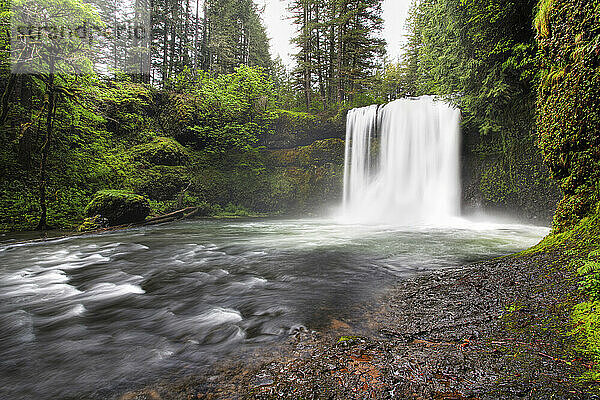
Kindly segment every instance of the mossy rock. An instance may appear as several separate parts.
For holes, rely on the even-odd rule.
[[[184,147],[174,139],[165,137],[156,137],[152,142],[137,146],[132,150],[133,156],[136,161],[157,165],[176,166],[184,165],[188,160],[188,156]]]
[[[135,192],[142,194],[153,200],[164,201],[176,199],[179,194],[186,188],[190,181],[190,177],[186,167],[168,166],[161,165],[146,169],[139,170],[135,175],[131,181],[131,186]]]
[[[328,138],[341,138],[345,137],[345,126],[344,121],[336,121],[326,117],[306,113],[283,110],[277,110],[275,119],[270,129],[276,133],[273,135],[268,135],[262,138],[261,145],[271,149],[281,149],[308,145],[312,143],[316,140],[320,140]]]
[[[344,140],[334,138],[330,139],[318,140],[308,146],[302,148],[299,157],[301,166],[322,165],[329,163],[336,164],[343,164],[344,160],[345,144]]]
[[[106,228],[108,225],[108,220],[100,215],[96,215],[92,217],[85,218],[82,224],[78,227],[77,232],[87,232],[97,230],[102,228]]]
[[[307,146],[297,148],[280,150],[273,150],[269,151],[269,160],[274,166],[297,167],[319,166],[327,164],[343,164],[344,160],[345,144],[344,140],[334,138],[330,139],[318,140]]]
[[[93,217],[99,215],[107,219],[110,226],[122,225],[131,223],[142,222],[150,214],[150,205],[148,199],[142,196],[130,192],[115,190],[103,190],[96,193],[91,201],[85,208],[85,214],[89,217]]]
[[[356,336],[343,336],[338,339],[336,346],[341,347],[351,347],[360,343],[364,342],[364,339],[360,337]]]
[[[544,159],[554,177],[559,183],[565,198],[558,204],[553,227],[555,233],[566,232],[577,227],[580,221],[591,214],[599,200],[598,187],[600,180],[600,103],[597,98],[600,91],[600,52],[598,46],[600,39],[598,32],[600,9],[599,1],[553,0],[542,0],[539,5],[535,22],[539,52],[540,73],[537,108],[537,132]]]

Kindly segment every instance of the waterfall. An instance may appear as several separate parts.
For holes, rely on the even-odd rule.
[[[349,110],[347,121],[344,178],[343,212],[345,219],[352,221],[382,223],[411,223],[420,222],[433,223],[459,215],[460,203],[459,147],[460,143],[460,112],[446,103],[429,96],[397,100],[384,106],[372,106]]]

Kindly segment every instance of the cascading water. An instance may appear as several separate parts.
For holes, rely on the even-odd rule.
[[[421,222],[430,223],[458,216],[460,209],[460,180],[459,175],[460,111],[444,102],[429,96],[397,100],[384,106],[372,106],[350,110],[347,119],[344,182],[344,198],[343,211],[345,219],[358,222],[389,223],[410,223]]]

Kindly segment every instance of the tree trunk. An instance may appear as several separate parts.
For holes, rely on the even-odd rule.
[[[17,75],[11,73],[9,79],[8,83],[2,95],[1,103],[2,111],[0,115],[0,126],[6,122],[8,116],[9,106],[9,102],[10,96],[16,83]]]
[[[329,53],[328,84],[328,98],[329,102],[334,103],[335,101],[336,88],[335,73],[335,60],[336,56],[335,52],[336,48],[335,43],[335,24],[333,21],[336,12],[335,5],[333,3],[331,13],[332,13],[331,17],[329,37]]]
[[[47,219],[47,169],[48,157],[50,150],[52,139],[52,135],[55,109],[54,70],[54,59],[52,58],[50,62],[50,66],[48,78],[48,88],[49,92],[48,97],[48,106],[46,122],[45,142],[42,148],[42,156],[40,164],[40,176],[39,193],[40,209],[41,213],[39,222],[36,229],[39,230],[48,230]]]
[[[212,64],[212,56],[210,50],[210,42],[211,38],[210,35],[211,33],[209,24],[210,22],[208,15],[209,11],[206,0],[203,5],[204,17],[203,15],[202,31],[201,58],[201,69],[207,72],[211,70]]]
[[[170,54],[169,64],[168,71],[168,75],[169,77],[173,76],[175,68],[176,52],[176,43],[177,29],[177,25],[181,22],[179,18],[179,3],[175,3],[173,6],[172,13],[171,35]]]
[[[305,98],[307,110],[310,110],[311,100],[311,71],[310,67],[311,59],[310,54],[311,56],[310,25],[310,13],[309,8],[310,6],[307,0],[304,5],[304,49],[304,76],[305,80],[304,84]]]
[[[181,39],[180,48],[183,55],[183,66],[189,66],[189,62],[190,58],[188,42],[190,35],[189,36],[190,17],[189,19],[190,13],[190,0],[186,0],[185,11],[184,32]]]
[[[196,0],[196,12],[195,16],[194,37],[193,53],[194,57],[193,61],[194,71],[198,70],[199,64],[198,60],[199,56],[199,49],[198,51],[199,43],[199,7],[200,5],[199,0]]]
[[[344,83],[343,74],[347,71],[344,71],[344,63],[345,51],[344,36],[346,32],[346,22],[342,21],[340,17],[344,17],[347,11],[345,2],[344,1],[340,8],[338,15],[340,18],[338,29],[337,62],[337,99],[338,103],[342,103],[344,100]]]
[[[316,5],[315,10],[316,33],[315,38],[315,46],[316,60],[319,89],[321,100],[323,104],[323,110],[327,109],[326,93],[324,80],[323,61],[322,53],[321,32],[321,17],[319,11],[319,5]]]
[[[162,83],[163,88],[168,78],[168,56],[169,44],[168,39],[169,21],[168,15],[164,17],[164,25],[162,43],[163,41],[163,46],[162,51],[163,49],[162,72]]]

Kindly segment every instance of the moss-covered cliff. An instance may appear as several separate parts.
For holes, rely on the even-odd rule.
[[[549,167],[553,177],[559,183],[563,196],[555,214],[553,232],[532,251],[542,252],[551,249],[559,249],[569,260],[566,267],[577,272],[580,277],[579,296],[573,293],[574,303],[580,302],[572,308],[571,330],[565,333],[576,339],[576,348],[590,360],[589,367],[584,378],[597,383],[600,376],[600,287],[600,70],[600,0],[540,0],[535,23],[538,35],[539,54],[542,70],[537,102],[539,143],[546,163]]]
[[[342,162],[339,157],[343,147],[344,126],[340,119],[278,109],[272,79],[262,69],[239,67],[232,74],[211,75],[187,71],[161,89],[132,81],[125,76],[112,81],[92,77],[68,82],[77,98],[62,98],[53,117],[52,141],[47,144],[41,113],[33,110],[43,109],[44,92],[25,76],[18,77],[22,97],[14,96],[15,103],[0,131],[0,230],[30,230],[40,224],[43,197],[47,207],[46,227],[72,229],[80,225],[85,217],[85,208],[96,192],[104,190],[122,190],[141,195],[150,200],[151,215],[189,206],[198,206],[205,210],[202,214],[248,215],[252,213],[314,213],[323,204],[336,200],[342,190]],[[41,169],[43,158],[41,149],[48,149],[47,161]],[[21,105],[30,109],[30,113],[23,112]]]
[[[261,139],[260,144],[266,147],[274,149],[287,149],[300,146],[307,146],[317,140],[321,140],[331,138],[338,138],[343,139],[345,136],[345,124],[340,117],[330,117],[300,112],[296,112],[285,110],[277,110],[274,118],[270,126],[272,134],[263,136]]]
[[[600,178],[600,2],[585,0],[542,0],[540,4],[536,22],[542,73],[538,99],[538,123],[539,141],[545,161],[554,177],[559,183],[564,196],[559,204],[554,221],[555,232],[563,232],[573,227],[584,217],[593,212],[598,201],[598,187]]]
[[[462,155],[461,160],[462,174],[463,212],[468,215],[483,212],[508,216],[521,221],[543,225],[547,225],[551,223],[560,194],[557,184],[551,177],[536,146],[534,137],[526,138],[511,143],[511,148],[506,150],[490,136],[483,136],[478,132],[465,129],[463,133]]]

